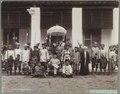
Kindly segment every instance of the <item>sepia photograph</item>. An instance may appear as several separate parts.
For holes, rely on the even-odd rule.
[[[1,61],[2,89],[1,93],[12,92],[29,92],[51,94],[107,94],[117,94],[118,68],[118,52],[119,18],[119,0],[82,0],[72,1],[68,0],[64,1],[60,0],[50,1],[40,0],[26,1],[19,1],[2,1],[1,4],[1,57]],[[102,91],[104,93],[99,93]]]

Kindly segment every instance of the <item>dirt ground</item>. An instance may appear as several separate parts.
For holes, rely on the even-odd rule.
[[[73,78],[66,78],[58,77],[54,78],[51,76],[50,76],[46,78],[31,78],[31,76],[23,76],[19,75],[15,76],[10,76],[4,75],[2,78],[2,92],[37,92],[35,93],[39,92],[47,94],[58,94],[56,93],[62,94],[66,94],[64,93],[71,94],[87,94],[91,91],[89,90],[99,90],[108,89],[113,90],[117,88],[117,73],[112,74],[114,75],[96,75],[80,76],[76,76]]]

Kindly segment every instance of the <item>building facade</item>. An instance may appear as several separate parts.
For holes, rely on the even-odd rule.
[[[118,35],[119,29],[118,31],[119,21],[119,14],[118,1],[113,0],[109,1],[103,0],[105,1],[84,1],[78,0],[80,1],[31,1],[9,2],[7,1],[2,3],[2,40],[4,44],[13,44],[14,40],[20,42],[22,48],[25,43],[30,42],[32,46],[38,42],[42,43],[44,42],[46,37],[47,37],[47,30],[51,27],[56,25],[56,24],[61,26],[65,28],[67,30],[67,34],[66,37],[69,38],[73,45],[73,47],[78,46],[78,42],[86,46],[91,47],[94,41],[105,44],[106,46],[104,47],[108,48],[109,45],[118,43]]]

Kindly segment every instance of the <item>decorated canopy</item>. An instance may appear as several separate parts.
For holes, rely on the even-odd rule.
[[[66,29],[61,26],[57,25],[56,25],[52,27],[47,30],[47,35],[58,35],[56,36],[61,35],[66,35],[67,31]]]

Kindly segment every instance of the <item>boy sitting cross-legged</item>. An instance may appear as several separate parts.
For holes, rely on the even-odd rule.
[[[45,78],[46,76],[46,74],[44,66],[42,66],[40,62],[35,66],[35,71],[32,77],[41,77]]]
[[[65,60],[65,64],[63,66],[63,77],[73,77],[73,70],[71,65],[70,64],[69,60]]]

